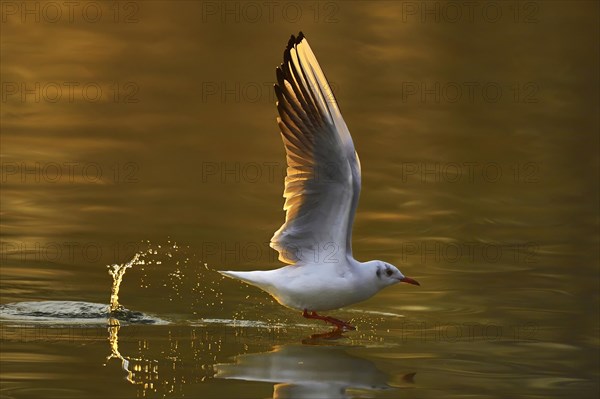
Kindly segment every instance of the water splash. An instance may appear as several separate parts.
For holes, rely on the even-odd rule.
[[[109,312],[112,314],[121,311],[125,309],[118,301],[118,295],[123,277],[127,269],[130,268],[140,260],[140,253],[136,253],[132,260],[126,263],[118,265],[119,264],[108,265],[108,273],[113,277],[113,283],[111,288],[111,292],[109,308]]]
[[[144,263],[136,269],[134,278],[139,278],[139,287],[144,291],[152,291],[152,295],[140,293],[149,297],[144,300],[147,307],[164,307],[168,302],[168,310],[176,317],[183,317],[183,321],[194,320],[200,317],[214,318],[223,317],[224,303],[224,291],[220,288],[224,277],[209,267],[189,245],[177,242],[168,237],[166,241],[151,242],[147,240],[142,242],[143,246],[140,251]]]
[[[108,265],[108,272],[113,280],[109,305],[96,303],[77,301],[39,301],[8,303],[0,306],[0,320],[10,320],[31,323],[46,323],[55,326],[75,324],[105,324],[108,318],[109,326],[116,319],[126,323],[147,324],[168,324],[167,321],[136,311],[129,310],[119,304],[118,299],[119,290],[126,270],[137,264],[146,265],[143,252],[138,252],[128,263]]]

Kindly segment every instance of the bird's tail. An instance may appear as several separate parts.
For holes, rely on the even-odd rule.
[[[248,284],[256,286],[264,290],[269,285],[262,274],[265,272],[257,271],[246,272],[230,271],[217,271],[221,274],[227,277],[237,279],[242,281]]]

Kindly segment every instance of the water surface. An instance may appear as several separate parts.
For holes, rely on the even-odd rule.
[[[1,325],[2,397],[272,397],[595,397],[599,390],[598,255],[598,4],[594,2],[487,2],[472,13],[459,4],[460,18],[443,2],[276,2],[271,17],[266,5],[259,5],[260,17],[245,2],[154,2],[96,3],[102,12],[98,20],[78,9],[54,22],[50,8],[38,20],[19,9],[7,9],[1,26],[2,134],[2,233],[1,304],[28,301],[74,301],[109,305],[111,279],[105,265],[127,262],[139,250],[150,254],[148,264],[126,271],[118,298],[125,307],[167,321],[163,324],[59,323],[5,319]],[[360,156],[363,169],[363,188],[354,231],[354,254],[359,260],[384,259],[421,282],[421,287],[395,286],[362,304],[331,314],[352,321],[359,329],[340,336],[321,336],[328,328],[281,307],[260,291],[220,277],[213,269],[251,270],[278,267],[276,256],[267,243],[282,222],[284,153],[277,128],[272,83],[289,34],[304,31],[334,90]]]

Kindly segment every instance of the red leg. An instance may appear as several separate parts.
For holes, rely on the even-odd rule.
[[[328,323],[335,325],[337,329],[344,330],[355,330],[356,328],[348,323],[328,316],[322,316],[313,311],[309,314],[306,308],[303,313],[303,317],[311,319],[315,319],[322,320]]]

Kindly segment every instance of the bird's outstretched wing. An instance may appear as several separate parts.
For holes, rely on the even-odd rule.
[[[284,54],[284,63],[276,69],[277,79],[275,90],[278,99],[277,106],[279,114],[278,122],[286,151],[287,169],[284,192],[286,217],[285,222],[271,239],[271,247],[277,250],[281,261],[289,263],[336,263],[352,253],[351,244],[352,227],[360,193],[361,179],[360,165],[351,137],[329,85],[304,35],[300,32],[298,37],[291,36]]]

